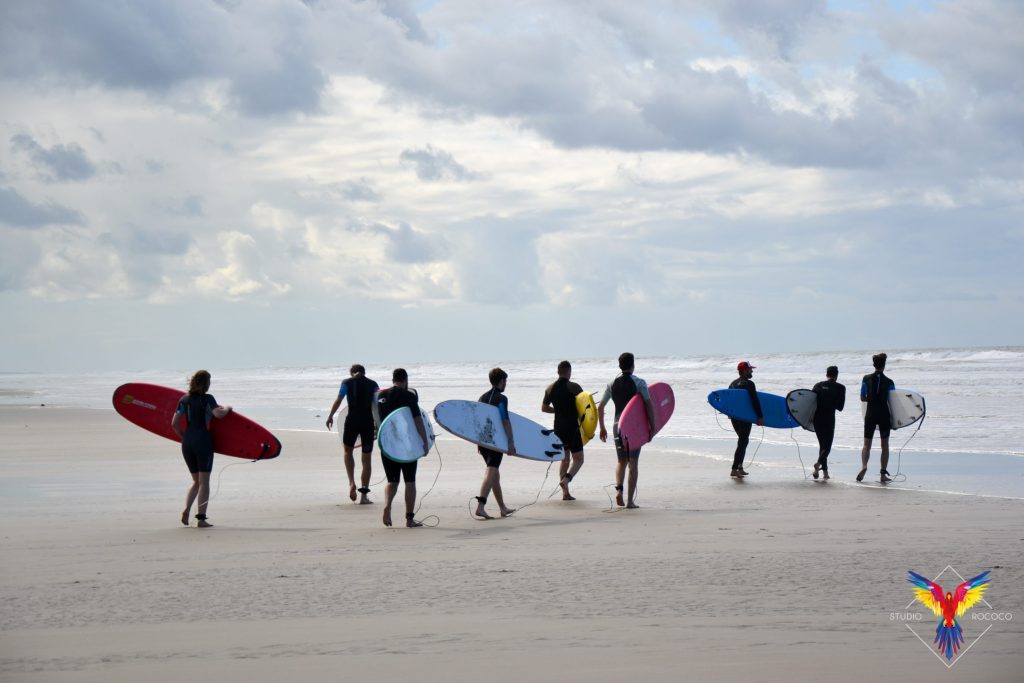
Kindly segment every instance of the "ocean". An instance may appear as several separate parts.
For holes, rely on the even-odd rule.
[[[889,487],[948,492],[949,494],[1024,497],[1024,455],[1018,423],[1024,413],[1024,347],[889,350],[887,373],[900,388],[914,389],[926,397],[927,416],[920,424],[892,432],[890,471],[900,470],[907,479]],[[846,411],[838,416],[835,443],[830,460],[834,483],[848,483],[859,468],[862,423],[858,395],[862,375],[871,372],[871,351],[767,353],[743,358],[721,356],[637,357],[636,374],[649,382],[664,381],[674,388],[677,403],[674,416],[654,442],[655,457],[694,457],[720,461],[726,474],[735,440],[728,421],[706,403],[708,392],[725,387],[736,377],[736,362],[746,359],[757,367],[753,376],[759,390],[783,395],[795,388],[809,388],[822,379],[827,365],[837,365],[848,396]],[[321,430],[338,388],[354,358],[332,367],[275,367],[220,370],[214,367],[212,392],[217,398],[280,433],[286,455],[288,430]],[[475,399],[488,388],[487,371],[497,364],[509,373],[507,394],[513,411],[548,425],[550,418],[539,410],[544,389],[555,378],[557,359],[457,363],[408,363],[410,385],[419,391],[424,410],[445,399]],[[145,382],[184,387],[191,369],[71,374],[0,372],[0,405],[46,405],[108,410],[113,389],[124,382]],[[813,433],[800,430],[755,429],[747,452],[770,480],[803,478],[816,458],[817,442]],[[589,391],[598,392],[618,374],[615,357],[604,359],[573,359],[573,380]],[[392,366],[366,364],[368,376],[388,387]],[[867,479],[877,478],[879,451],[876,437]],[[455,438],[438,429],[440,440]],[[611,448],[594,442],[593,450]]]

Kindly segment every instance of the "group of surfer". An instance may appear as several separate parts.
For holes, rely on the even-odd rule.
[[[408,406],[425,452],[431,448],[414,389],[409,388],[407,371],[399,367],[392,372],[392,387],[382,390],[366,373],[364,366],[355,363],[340,387],[325,424],[331,430],[335,415],[345,400],[349,408],[341,431],[350,500],[369,505],[372,449],[378,428],[390,413]],[[190,380],[189,393],[180,400],[171,425],[182,441],[182,453],[193,479],[180,521],[188,526],[192,504],[198,500],[197,526],[208,527],[209,478],[213,461],[213,443],[209,428],[211,420],[226,417],[232,407],[219,405],[209,392],[211,373],[200,369]],[[644,404],[651,435],[656,431],[654,410],[646,381],[634,375],[635,357],[627,352],[618,356],[619,375],[606,386],[598,405],[599,439],[606,443],[605,409],[610,401],[615,409],[612,433],[617,459],[615,473],[616,505],[635,509],[640,449],[624,446],[618,430],[620,416],[631,399],[639,393]],[[584,447],[576,399],[584,390],[571,380],[572,366],[568,360],[557,365],[557,378],[544,392],[540,410],[554,416],[553,430],[564,448],[559,481],[563,500],[574,500],[569,486],[584,464]],[[859,396],[866,405],[862,467],[856,478],[861,482],[866,474],[874,432],[877,428],[881,441],[881,482],[892,481],[887,469],[889,455],[888,440],[892,428],[887,396],[895,385],[884,373],[887,356],[883,352],[872,356],[874,372],[863,377]],[[835,413],[845,407],[845,386],[838,382],[838,367],[831,366],[826,369],[826,379],[813,387],[817,402],[813,422],[819,443],[819,454],[812,477],[829,479],[828,462],[835,430]],[[423,526],[415,517],[417,460],[398,462],[381,454],[386,480],[383,524],[392,527],[391,510],[400,483],[403,479],[406,527]],[[477,446],[486,467],[474,514],[480,519],[494,519],[485,508],[492,493],[502,518],[516,511],[505,504],[499,477],[503,452]],[[517,454],[505,393],[509,375],[499,367],[489,371],[490,389],[480,396],[479,401],[497,407],[508,442],[507,454]],[[735,478],[749,476],[743,466],[753,422],[730,419],[738,438],[730,475]],[[759,426],[765,423],[753,378],[754,366],[744,360],[737,365],[738,378],[728,388],[748,391]],[[355,444],[361,444],[360,487],[355,483]]]
[[[860,483],[866,475],[874,433],[877,429],[880,437],[881,451],[880,482],[885,483],[891,481],[891,476],[887,469],[889,457],[889,438],[892,427],[888,402],[889,394],[895,387],[894,382],[884,374],[888,354],[880,353],[872,357],[874,372],[863,377],[860,392],[860,399],[866,406],[864,421],[864,440],[861,455],[862,467],[855,479]],[[819,443],[819,456],[814,465],[812,475],[814,479],[829,479],[828,460],[834,437],[836,412],[845,409],[846,387],[838,382],[838,367],[833,365],[826,368],[826,379],[814,385],[812,390],[817,400],[812,424]],[[755,367],[744,361],[737,365],[739,377],[730,384],[730,389],[741,389],[748,391],[759,426],[764,424],[763,414],[752,377]],[[749,439],[752,423],[731,418],[733,428],[739,438],[732,465],[731,477],[743,477],[749,474],[742,468]]]

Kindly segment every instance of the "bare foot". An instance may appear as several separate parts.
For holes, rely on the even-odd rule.
[[[422,523],[416,520],[410,514],[406,514],[406,526],[409,528],[413,528],[422,527],[423,525]]]
[[[392,527],[391,512],[390,506],[386,506],[383,510],[383,524],[388,527]]]
[[[181,519],[181,523],[185,526],[189,526],[189,515],[190,511],[189,510],[185,510],[182,514]]]
[[[812,476],[815,480],[819,478],[819,473],[820,465],[816,462],[813,468]]]
[[[562,500],[567,501],[571,501],[576,499],[570,494],[568,483],[568,478],[563,478],[560,483],[563,492],[563,496]]]
[[[357,488],[355,484],[351,482],[350,487],[349,496],[350,500],[354,502],[357,498]]]
[[[517,510],[514,508],[510,508],[506,507],[501,510],[501,517],[504,518],[512,515]]]
[[[628,509],[635,509],[639,508],[639,506],[633,502],[631,500],[626,507]]]
[[[370,500],[367,495],[363,494],[359,502],[360,505],[364,505],[373,504],[373,501]]]
[[[215,526],[204,519],[197,520],[197,528],[209,528]]]
[[[621,490],[617,492],[616,499],[616,504],[620,507],[626,506],[625,505],[625,504]]]
[[[827,470],[824,470],[823,473],[823,478],[826,480],[831,479]]]
[[[475,512],[475,516],[481,519],[489,520],[494,518],[488,514],[481,504]]]

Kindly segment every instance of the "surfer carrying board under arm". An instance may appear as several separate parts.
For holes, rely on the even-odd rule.
[[[819,457],[814,466],[812,475],[814,479],[818,479],[820,470],[825,480],[829,478],[827,459],[830,453],[834,437],[836,411],[843,411],[845,405],[846,389],[843,384],[838,383],[838,366],[829,366],[826,370],[826,380],[815,384],[812,390],[816,396],[816,405],[813,421],[814,430],[819,443]]]
[[[864,423],[864,440],[862,452],[862,467],[856,478],[857,482],[862,481],[867,469],[874,432],[877,425],[881,446],[881,461],[880,482],[885,483],[891,481],[887,468],[889,456],[889,439],[891,428],[891,417],[889,407],[889,393],[896,388],[894,382],[883,373],[888,356],[884,352],[872,356],[874,372],[863,377],[860,393],[861,401],[866,404]]]
[[[418,401],[418,393],[408,388],[408,375],[406,369],[398,368],[393,371],[393,386],[378,393],[373,405],[374,419],[378,429],[383,421],[390,413],[403,407],[410,408],[417,431],[422,440],[424,452],[429,452],[430,445],[422,419]],[[385,489],[386,501],[383,513],[383,522],[385,526],[392,527],[391,510],[393,501],[397,493],[400,477],[405,483],[406,526],[411,528],[423,526],[414,517],[416,494],[415,480],[418,461],[397,462],[388,458],[382,451],[382,461],[388,482]]]
[[[560,483],[563,493],[563,500],[575,500],[569,490],[569,484],[578,473],[584,462],[583,442],[579,424],[575,397],[583,391],[580,385],[570,381],[571,375],[571,363],[564,359],[557,366],[558,379],[546,388],[543,399],[541,409],[545,413],[554,414],[554,431],[561,442],[566,455],[560,466]]]
[[[745,360],[736,365],[739,377],[729,385],[729,389],[743,389],[749,393],[753,409],[758,418],[757,423],[760,427],[764,425],[764,417],[757,394],[755,384],[752,380],[754,366]],[[743,477],[748,475],[743,466],[747,446],[749,442],[749,437],[752,427],[752,423],[729,418],[738,437],[737,447],[735,451],[731,473],[731,477]]]
[[[479,495],[476,499],[478,503],[475,515],[482,519],[494,519],[485,511],[488,495],[492,492],[499,507],[501,517],[507,517],[516,510],[505,505],[500,480],[500,467],[503,456],[502,452],[478,446],[478,452],[483,457],[486,468]],[[511,456],[516,454],[513,433],[508,411],[508,400],[504,393],[507,382],[507,373],[500,368],[493,368],[489,373],[491,388],[480,397],[479,401],[497,407],[508,442],[508,451]]]
[[[360,495],[359,504],[371,504],[368,497],[371,474],[371,457],[376,430],[373,417],[373,406],[375,394],[379,389],[378,384],[365,376],[365,367],[359,364],[353,364],[350,369],[350,376],[341,383],[338,395],[333,404],[326,422],[328,430],[332,428],[334,417],[344,399],[348,400],[348,412],[344,423],[342,439],[344,452],[344,462],[350,486],[349,496],[352,501],[356,500],[357,490]],[[354,476],[355,465],[353,451],[357,439],[361,441],[362,462],[361,479],[361,487],[357,489]]]
[[[215,398],[208,393],[211,382],[211,374],[205,370],[198,370],[190,379],[188,393],[180,399],[171,421],[171,428],[181,440],[181,450],[193,481],[187,493],[186,506],[181,517],[182,524],[188,526],[192,504],[198,499],[196,519],[198,527],[205,528],[214,526],[206,520],[209,497],[209,482],[214,456],[213,436],[210,430],[212,420],[226,417],[231,411],[231,407],[218,405]],[[187,423],[183,431],[181,424],[182,419]]]
[[[616,501],[617,505],[633,509],[638,507],[635,502],[635,496],[638,478],[638,460],[641,448],[626,450],[619,435],[618,424],[623,410],[633,396],[639,393],[644,402],[651,435],[656,432],[653,406],[646,381],[634,376],[635,359],[632,353],[626,352],[619,356],[618,363],[621,374],[607,386],[598,406],[598,415],[600,427],[599,437],[602,442],[607,441],[607,432],[604,419],[606,405],[610,399],[615,405],[615,414],[613,426],[613,436],[617,457],[617,463],[615,475]],[[623,501],[623,483],[627,466],[629,471],[627,502]]]

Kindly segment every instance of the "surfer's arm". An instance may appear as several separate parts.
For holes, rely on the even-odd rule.
[[[515,455],[516,453],[514,442],[513,432],[510,420],[506,418],[507,419],[502,420],[503,426],[505,430],[508,442],[508,454]]]
[[[212,411],[213,417],[220,419],[226,417],[232,410],[231,406],[223,406],[217,405]]]
[[[178,438],[183,440],[184,436],[180,425],[181,413],[175,412],[172,417],[171,422],[171,427],[174,432],[178,437]]]
[[[333,421],[334,416],[341,404],[342,399],[339,395],[339,397],[335,399],[326,422],[326,426],[328,430],[332,429]]]
[[[419,414],[415,414],[414,421],[419,435],[423,444],[425,452],[429,453],[430,447],[422,419]]]
[[[611,398],[611,384],[608,384],[603,393],[598,405],[599,431],[599,437],[602,442],[607,442],[607,431],[604,420],[605,414],[605,409],[608,402]]]

